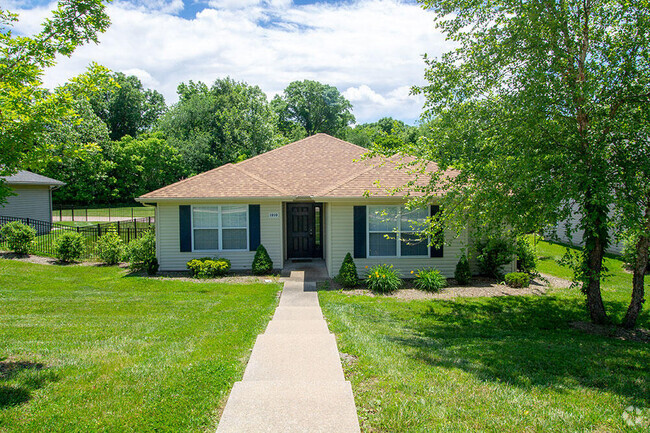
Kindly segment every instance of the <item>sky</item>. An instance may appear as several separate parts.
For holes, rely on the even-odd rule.
[[[138,76],[145,86],[161,91],[169,105],[177,101],[176,89],[179,83],[191,80],[209,83],[226,76],[258,86],[271,98],[282,91],[291,81],[309,79],[336,86],[352,104],[357,123],[371,122],[389,116],[414,124],[422,111],[423,99],[409,94],[411,86],[424,84],[424,55],[437,56],[452,47],[435,28],[432,13],[424,10],[413,1],[387,0],[358,0],[336,1],[292,0],[115,0],[106,7],[112,23],[108,31],[100,36],[100,43],[82,46],[69,58],[60,58],[56,66],[45,71],[44,84],[52,88],[83,72],[92,61],[114,70]],[[8,0],[3,7],[21,15],[15,31],[24,34],[34,34],[55,3],[39,0]]]

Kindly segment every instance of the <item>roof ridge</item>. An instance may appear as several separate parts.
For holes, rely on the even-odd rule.
[[[190,180],[193,180],[197,178],[202,177],[208,174],[221,169],[230,165],[234,165],[231,163],[226,163],[226,164],[219,166],[207,171],[198,174],[193,176],[191,176],[181,180],[165,186],[153,191],[151,191],[141,196],[144,197],[157,192],[165,190],[173,186],[178,186],[176,185],[182,184]]]
[[[277,186],[272,184],[256,175],[254,175],[251,173],[247,171],[242,167],[235,164],[233,164],[233,168],[240,172],[265,185],[283,194],[290,195],[292,195],[290,193]]]
[[[363,174],[364,174],[370,171],[376,167],[372,164],[371,166],[366,168],[355,174],[347,178],[331,187],[327,187],[329,188],[318,192],[317,196],[322,196],[350,182]]]

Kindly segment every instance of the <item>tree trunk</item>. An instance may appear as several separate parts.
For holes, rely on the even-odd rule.
[[[632,329],[636,326],[636,322],[645,301],[644,296],[644,278],[648,262],[648,251],[650,247],[650,198],[646,206],[644,219],[645,223],[639,236],[636,246],[636,259],[634,264],[633,277],[633,288],[631,301],[623,321],[623,327]]]
[[[587,299],[587,306],[592,322],[596,324],[606,324],[610,322],[606,312],[601,293],[601,277],[604,252],[607,245],[608,234],[607,225],[607,208],[600,205],[592,203],[590,194],[587,194],[584,217],[586,221],[584,225],[585,231],[584,235],[585,249],[585,285],[584,289]]]

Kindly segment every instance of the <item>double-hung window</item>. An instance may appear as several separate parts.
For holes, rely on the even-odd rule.
[[[192,225],[193,251],[248,250],[248,206],[244,205],[201,205],[192,207]]]
[[[428,240],[421,238],[420,232],[424,228],[428,214],[426,208],[422,208],[410,210],[403,206],[368,206],[368,245],[369,257],[397,257],[428,256]]]

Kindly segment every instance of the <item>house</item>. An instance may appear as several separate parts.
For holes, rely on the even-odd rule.
[[[66,184],[65,183],[54,179],[27,171],[20,171],[14,175],[0,177],[11,189],[15,195],[9,196],[4,204],[0,204],[0,216],[18,218],[27,218],[39,221],[52,222],[52,191]]]
[[[407,169],[396,169],[396,162],[359,161],[366,149],[324,134],[317,134],[238,163],[225,165],[141,196],[137,201],[156,207],[157,255],[161,270],[185,270],[187,262],[193,258],[216,256],[231,259],[233,269],[250,269],[256,248],[262,243],[278,269],[288,261],[323,259],[330,276],[335,276],[346,254],[352,253],[359,270],[375,264],[390,263],[407,277],[413,269],[435,267],[448,277],[452,277],[462,249],[468,245],[468,233],[463,233],[458,237],[448,234],[449,243],[440,248],[430,247],[427,240],[419,241],[417,224],[439,208],[433,202],[428,208],[409,211],[404,208],[404,195],[391,195],[389,189],[402,186],[413,178]]]

